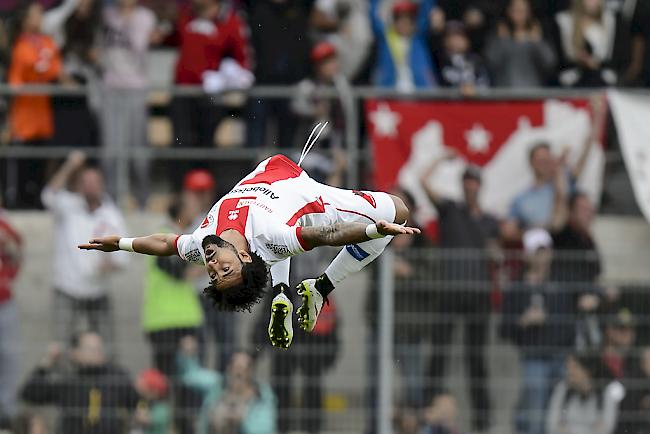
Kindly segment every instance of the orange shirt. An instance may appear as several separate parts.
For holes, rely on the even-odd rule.
[[[10,85],[37,84],[45,84],[54,80],[59,76],[61,69],[61,58],[56,44],[50,37],[39,34],[24,34],[19,37],[13,48],[8,80]],[[31,95],[27,96],[15,96],[12,102],[10,112],[10,123],[12,138],[19,140],[34,140],[51,138],[54,133],[54,126],[52,110],[49,96],[41,95]]]

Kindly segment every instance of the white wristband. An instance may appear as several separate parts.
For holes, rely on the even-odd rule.
[[[128,251],[130,252],[134,252],[133,245],[134,239],[136,238],[120,238],[118,245],[120,250]]]
[[[366,235],[371,239],[377,239],[382,238],[385,236],[378,232],[376,224],[370,224],[366,227],[365,231]]]

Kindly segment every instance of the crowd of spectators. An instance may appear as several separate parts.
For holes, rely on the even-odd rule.
[[[514,346],[519,357],[520,393],[512,424],[517,433],[645,432],[649,373],[648,333],[637,320],[645,302],[633,301],[626,289],[603,286],[601,255],[593,236],[594,207],[589,197],[577,189],[582,164],[593,147],[594,132],[585,142],[578,164],[570,166],[544,142],[530,144],[529,160],[534,182],[513,199],[509,214],[502,220],[484,211],[480,199],[483,178],[479,168],[468,165],[459,180],[464,195],[457,201],[446,197],[428,185],[443,160],[458,158],[450,151],[421,172],[420,181],[437,212],[441,237],[434,243],[423,237],[396,237],[391,246],[395,254],[395,356],[402,381],[395,430],[405,433],[459,433],[459,406],[447,383],[454,328],[462,319],[470,405],[466,410],[473,432],[488,432],[494,423],[494,403],[486,354],[490,321],[498,317],[500,338]],[[206,282],[202,269],[173,258],[149,258],[146,266],[141,329],[151,348],[150,368],[133,380],[114,352],[112,299],[106,285],[107,276],[129,265],[121,255],[81,254],[75,245],[102,233],[123,232],[123,218],[104,188],[102,171],[90,165],[82,152],[72,152],[42,190],[43,202],[53,217],[56,236],[52,285],[52,342],[44,358],[21,387],[17,311],[10,288],[21,264],[21,237],[0,214],[0,367],[2,415],[20,426],[42,426],[44,418],[40,413],[19,413],[19,399],[28,404],[58,408],[62,432],[84,433],[129,432],[165,433],[173,426],[177,433],[230,432],[258,433],[289,432],[298,428],[313,434],[323,431],[324,378],[338,360],[341,336],[336,300],[331,298],[310,337],[297,330],[293,352],[272,353],[269,385],[254,378],[255,357],[237,348],[238,317],[211,309],[198,295]],[[193,169],[184,174],[182,191],[169,207],[169,219],[159,230],[184,232],[200,224],[217,194],[216,180],[208,170]],[[377,285],[372,284],[368,298],[368,405],[376,406],[378,305]],[[339,186],[342,167],[316,152],[303,161],[305,169],[318,180]],[[294,259],[292,270],[295,281],[318,272],[335,252],[322,251]],[[264,308],[249,340],[258,348],[264,348],[268,307]],[[593,131],[600,131],[604,110],[597,97],[592,101]],[[297,407],[291,377],[303,374],[301,400],[304,412]],[[397,191],[407,204],[414,204],[408,192]],[[377,416],[370,412],[369,433]],[[207,354],[214,346],[219,352],[215,358]],[[208,369],[208,359],[214,359],[216,370]]]
[[[74,245],[100,234],[125,230],[123,217],[105,189],[101,170],[89,164],[83,152],[74,151],[57,170],[42,191],[42,200],[53,217],[57,249],[54,255],[51,306],[52,327],[46,329],[50,342],[44,356],[21,385],[21,356],[20,321],[11,290],[22,260],[22,239],[2,213],[0,221],[0,432],[33,433],[61,432],[83,434],[164,434],[172,431],[187,434],[221,432],[225,433],[272,434],[276,432],[278,404],[274,390],[254,378],[255,357],[236,348],[237,318],[232,314],[215,311],[212,306],[202,303],[198,288],[204,288],[204,268],[189,265],[178,258],[149,258],[146,269],[141,317],[143,334],[150,344],[151,356],[150,366],[134,378],[120,363],[115,346],[113,300],[108,289],[110,275],[124,268],[128,260],[126,255],[84,254]],[[191,170],[184,176],[183,191],[170,205],[168,221],[160,230],[183,232],[199,224],[215,199],[215,178],[206,170]],[[58,425],[54,426],[51,418],[39,410],[19,411],[26,405],[33,409],[52,407],[58,411]],[[214,370],[208,368],[207,351],[214,346],[219,351]],[[216,345],[208,345],[207,338],[213,335]],[[320,404],[322,394],[319,390],[316,396]]]
[[[18,432],[47,432],[40,413],[18,413],[18,400],[58,408],[62,433],[168,432],[172,425],[178,433],[215,432],[270,433],[300,428],[312,434],[322,431],[323,379],[339,358],[340,328],[335,300],[331,297],[312,336],[296,335],[295,352],[271,355],[272,384],[254,378],[255,357],[237,348],[238,317],[216,311],[198,295],[207,278],[201,270],[173,258],[148,259],[141,325],[152,351],[151,367],[133,381],[113,356],[113,315],[106,277],[128,265],[125,256],[80,252],[73,246],[104,233],[125,232],[122,214],[111,198],[121,177],[115,162],[123,150],[148,150],[147,62],[152,50],[171,47],[179,53],[172,80],[179,85],[201,85],[206,92],[202,97],[174,96],[168,106],[174,132],[172,147],[214,147],[218,123],[238,114],[247,120],[245,145],[292,147],[299,132],[319,120],[331,122],[321,144],[334,158],[313,155],[304,164],[312,176],[333,185],[341,184],[345,136],[341,102],[327,98],[323,90],[332,87],[344,95],[353,84],[373,84],[409,93],[425,87],[453,87],[470,96],[487,87],[650,85],[650,10],[644,1],[625,0],[395,1],[316,0],[192,1],[65,0],[33,2],[3,10],[5,79],[12,85],[59,82],[71,87],[88,84],[93,90],[85,97],[23,95],[12,98],[7,111],[8,138],[13,145],[102,145],[101,169],[88,164],[84,155],[74,151],[57,170],[46,160],[6,160],[4,199],[14,208],[42,205],[53,215],[56,237],[52,283],[52,346],[21,388],[17,381],[20,368],[16,312],[10,286],[21,264],[22,239],[0,213],[0,419],[12,419]],[[494,423],[486,349],[490,320],[500,311],[499,336],[518,350],[521,391],[513,422],[517,433],[647,432],[650,371],[648,336],[637,335],[637,311],[624,290],[601,286],[601,257],[592,235],[594,205],[575,185],[594,140],[593,134],[585,143],[581,157],[572,168],[545,143],[532,144],[528,158],[535,182],[513,200],[507,219],[500,220],[484,211],[479,200],[482,181],[480,169],[470,166],[462,173],[462,201],[445,198],[427,184],[440,161],[421,174],[422,185],[439,216],[441,255],[427,255],[431,242],[421,237],[397,237],[392,244],[395,254],[396,324],[395,353],[402,379],[402,398],[395,429],[404,433],[459,433],[458,405],[446,382],[454,328],[462,318],[472,429],[486,433]],[[184,232],[200,224],[218,193],[210,171],[181,163],[173,176],[181,176],[182,191],[169,208],[169,220],[160,230]],[[213,92],[253,85],[297,85],[290,99],[270,98],[227,104],[211,96]],[[371,289],[368,306],[368,347],[369,405],[376,399],[377,298]],[[143,206],[150,194],[148,159],[138,158],[133,168],[135,198]],[[297,372],[306,377],[301,395],[306,410],[298,425],[289,417],[296,401],[290,381]],[[330,253],[295,260],[294,280],[315,274]],[[265,327],[258,325],[252,341],[261,343]],[[603,119],[595,109],[594,135],[599,131]],[[215,370],[207,369],[208,359],[216,359]]]
[[[324,406],[324,375],[338,360],[339,336],[338,316],[334,298],[323,308],[318,325],[310,335],[301,331],[296,334],[294,353],[270,354],[273,375],[269,385],[255,378],[255,369],[260,352],[252,354],[238,348],[239,319],[235,313],[218,311],[199,294],[208,283],[203,267],[188,264],[177,257],[147,258],[141,313],[142,332],[150,347],[150,367],[133,379],[127,369],[119,364],[114,327],[113,297],[108,289],[110,277],[128,266],[127,255],[84,254],[75,245],[102,234],[125,231],[123,217],[104,187],[102,171],[88,162],[84,152],[74,151],[57,169],[42,191],[42,199],[53,218],[57,249],[53,257],[55,275],[52,280],[50,343],[41,361],[20,385],[20,321],[10,288],[19,270],[22,256],[22,238],[0,213],[0,325],[0,432],[23,433],[56,432],[108,434],[221,433],[266,434],[291,431],[299,427],[312,434],[323,430],[323,413],[317,410]],[[182,190],[170,204],[167,218],[159,231],[184,233],[201,224],[217,196],[218,186],[212,173],[203,169],[192,169],[183,176]],[[315,178],[336,186],[340,182],[342,166],[333,164],[322,155],[313,152],[302,164]],[[317,253],[293,260],[292,279],[297,282],[321,269],[337,252],[321,249]],[[266,315],[272,297],[267,297],[259,326],[254,328],[250,341],[258,348],[266,347]],[[300,372],[304,374],[303,389],[304,410],[297,418],[291,377]],[[25,406],[32,408],[54,407],[58,413],[56,430],[51,418],[37,411],[19,412]],[[209,353],[213,348],[218,353],[212,358]]]
[[[169,72],[174,84],[203,86],[205,96],[175,95],[163,110],[171,120],[168,146],[203,147],[230,145],[293,147],[302,122],[331,121],[327,134],[334,150],[344,145],[343,118],[339,104],[323,96],[321,89],[332,86],[343,95],[352,83],[393,88],[406,93],[425,88],[452,87],[470,96],[486,87],[563,87],[642,86],[650,84],[650,9],[646,2],[634,0],[499,0],[495,1],[397,0],[259,0],[142,0],[34,0],[10,2],[0,10],[0,74],[10,85],[61,83],[70,88],[88,85],[87,97],[27,95],[13,97],[8,103],[5,140],[15,145],[101,146],[101,162],[107,176],[107,191],[115,194],[129,174],[119,172],[118,160],[128,151],[138,153],[131,168],[134,200],[144,207],[151,191],[148,153],[150,133],[147,87],[153,83],[148,63],[155,51],[174,50],[177,54],[174,70]],[[53,170],[51,162],[42,160],[7,160],[3,182],[6,207],[39,207],[39,191]],[[245,89],[253,85],[297,85],[299,91],[284,98],[214,99],[214,92]]]
[[[519,392],[513,414],[512,428],[517,434],[604,433],[641,432],[649,427],[643,413],[646,396],[647,355],[644,349],[649,337],[641,324],[643,289],[609,287],[602,280],[601,253],[593,237],[594,204],[576,185],[604,118],[601,104],[595,99],[592,104],[595,121],[576,164],[570,167],[563,155],[555,155],[544,141],[529,145],[529,162],[535,183],[514,197],[508,214],[502,220],[483,211],[480,203],[481,173],[477,167],[467,166],[460,180],[463,194],[461,202],[444,197],[427,183],[444,160],[458,158],[453,150],[434,161],[421,174],[421,184],[438,213],[439,251],[413,249],[428,244],[424,239],[397,236],[393,243],[395,286],[395,356],[401,379],[400,405],[395,422],[395,431],[403,433],[460,433],[455,389],[451,394],[445,361],[452,356],[452,329],[457,325],[464,325],[462,341],[469,401],[464,418],[473,432],[489,432],[494,425],[494,404],[487,359],[489,323],[496,319],[499,338],[516,349],[519,363]],[[377,328],[377,305],[370,306],[369,329]],[[369,376],[376,375],[376,362],[369,360]],[[370,342],[376,344],[376,334],[370,333]],[[370,301],[377,296],[370,290]]]

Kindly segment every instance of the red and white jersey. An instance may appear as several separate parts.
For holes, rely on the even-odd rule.
[[[190,262],[205,263],[205,255],[201,242],[207,235],[219,235],[226,230],[233,229],[239,232],[247,239],[251,251],[259,255],[266,263],[270,265],[310,249],[301,236],[302,226],[323,225],[330,224],[337,220],[337,209],[323,199],[324,186],[311,179],[296,163],[282,155],[276,155],[260,163],[255,170],[248,175],[214,205],[200,226],[191,234],[178,236],[176,246],[180,257]]]

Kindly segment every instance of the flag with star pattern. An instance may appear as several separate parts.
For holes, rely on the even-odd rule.
[[[567,151],[569,164],[577,160],[584,143],[591,133],[591,116],[588,99],[493,101],[434,101],[368,100],[365,106],[366,119],[374,158],[373,180],[375,189],[387,191],[398,185],[412,193],[417,202],[416,220],[424,226],[435,220],[436,214],[420,184],[420,177],[433,161],[448,153],[451,147],[459,158],[443,161],[427,182],[442,195],[457,200],[462,199],[461,174],[469,163],[482,168],[483,184],[481,200],[484,209],[502,217],[507,214],[512,198],[531,184],[533,180],[528,161],[529,151],[533,145],[543,141],[549,144],[557,156]],[[604,165],[604,152],[600,143],[593,145],[577,187],[586,192],[595,203],[599,203]]]

